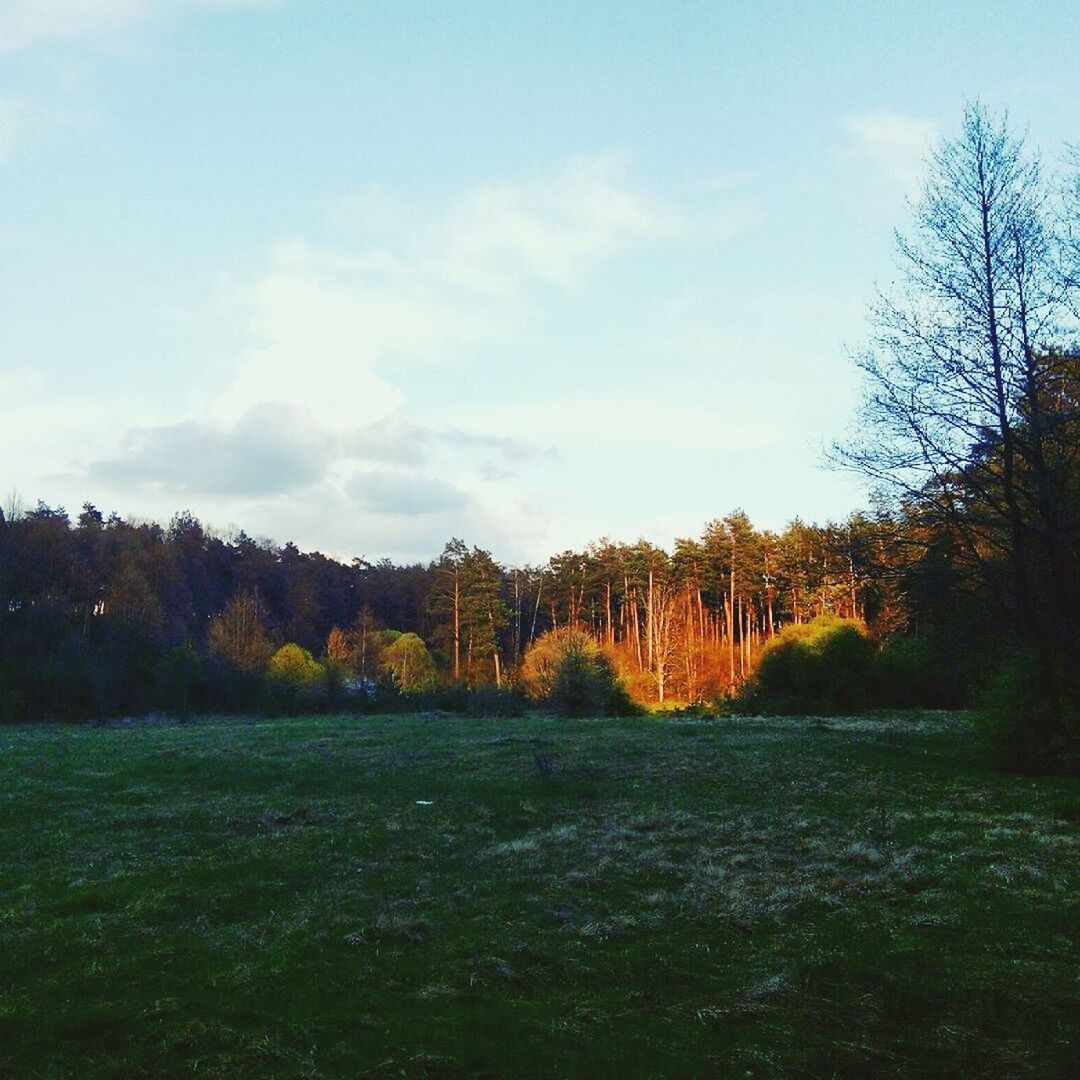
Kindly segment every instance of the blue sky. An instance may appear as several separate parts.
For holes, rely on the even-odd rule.
[[[820,468],[820,447],[842,433],[856,406],[857,383],[846,351],[866,338],[866,305],[893,274],[892,231],[904,225],[927,145],[955,130],[968,99],[1006,108],[1051,165],[1080,137],[1077,12],[1071,3],[1017,4],[350,2],[319,0],[0,0],[0,484],[24,498],[164,519],[184,507],[221,530],[235,527],[339,555],[429,559],[455,534],[509,561],[534,560],[602,536],[670,542],[739,505],[760,525],[843,516],[866,500],[855,481]]]

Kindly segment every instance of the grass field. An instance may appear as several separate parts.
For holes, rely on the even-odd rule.
[[[0,1076],[9,1077],[714,1076],[1075,1077],[1080,1056],[1080,788],[1076,781],[1004,777],[981,770],[971,757],[966,719],[937,713],[847,719],[485,720],[439,717],[313,718],[80,728],[0,728]]]

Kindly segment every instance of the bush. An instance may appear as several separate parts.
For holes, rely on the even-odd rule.
[[[363,712],[383,713],[449,712],[460,715],[482,717],[516,717],[525,714],[529,700],[517,688],[499,688],[492,686],[469,688],[463,684],[451,684],[405,694],[398,691],[393,684],[381,684],[373,697],[363,704]]]
[[[396,636],[382,651],[380,669],[401,693],[416,693],[432,689],[437,683],[437,674],[434,662],[424,641],[415,633],[409,632]]]
[[[529,696],[544,703],[561,715],[569,717],[595,715],[630,715],[638,711],[617,676],[610,662],[590,635],[576,628],[561,628],[542,635],[527,651],[523,662],[522,681]]]
[[[957,671],[955,664],[951,664],[940,642],[932,638],[910,636],[893,638],[887,642],[878,659],[877,696],[882,705],[899,708],[958,708],[970,702],[969,681],[965,674]]]
[[[267,674],[272,681],[287,683],[298,688],[309,688],[315,686],[323,679],[324,673],[322,665],[305,649],[294,643],[289,643],[280,647],[271,657],[267,666]]]
[[[574,651],[597,654],[599,650],[594,640],[584,631],[569,627],[563,627],[544,633],[531,644],[524,655],[521,672],[521,682],[530,697],[536,700],[547,700],[551,696],[558,678],[560,666],[568,653]]]
[[[285,712],[289,713],[321,711],[327,703],[328,691],[324,668],[307,650],[294,643],[288,643],[279,648],[270,659],[267,666],[267,707],[272,712]]]
[[[500,688],[492,686],[481,686],[468,691],[465,711],[469,715],[483,717],[518,717],[524,715],[528,702],[523,692],[513,688]]]
[[[449,684],[435,687],[429,691],[410,696],[408,700],[398,694],[398,699],[402,711],[439,711],[464,714],[469,710],[469,690],[464,684]]]
[[[199,655],[188,642],[173,648],[158,660],[156,675],[158,698],[162,707],[185,719],[204,704],[206,685],[202,660]]]
[[[1080,688],[1076,674],[1065,665],[1039,661],[1032,651],[1018,651],[1003,662],[979,695],[976,706],[976,721],[994,765],[1002,770],[1039,774],[1080,774]]]
[[[604,714],[606,710],[609,679],[605,679],[601,666],[603,658],[582,648],[571,647],[562,654],[557,664],[552,685],[547,698],[548,704],[561,715],[571,717]]]
[[[788,626],[768,644],[762,654],[758,669],[740,696],[740,705],[770,712],[800,714],[859,710],[874,704],[877,650],[861,623],[832,616],[820,616],[811,623]]]

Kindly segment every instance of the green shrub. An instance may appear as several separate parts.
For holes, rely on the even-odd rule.
[[[417,693],[433,689],[438,681],[435,664],[424,641],[416,633],[408,632],[397,636],[383,648],[380,669],[398,691],[404,693]]]
[[[611,680],[603,670],[599,653],[592,654],[583,648],[570,647],[559,657],[547,702],[560,715],[571,717],[602,715],[607,712],[607,699]]]
[[[1032,651],[1023,650],[1015,653],[1003,662],[979,695],[976,707],[976,720],[994,765],[1004,770],[1039,774],[1052,773],[1077,775],[1080,771],[1080,688],[1077,675],[1065,664],[1039,660]]]
[[[568,627],[551,631],[541,636],[527,651],[522,666],[522,681],[528,694],[563,716],[571,717],[595,715],[632,715],[639,711],[630,699],[610,662],[590,635],[579,629]]]
[[[891,638],[878,656],[877,695],[881,705],[898,708],[956,708],[970,703],[970,685],[966,673],[957,671],[955,664],[951,664],[941,642],[933,638],[914,636]]]
[[[516,688],[501,688],[488,685],[470,689],[467,696],[465,710],[468,715],[483,717],[519,717],[524,715],[528,703],[523,693]]]
[[[268,677],[273,681],[286,683],[296,687],[311,687],[318,684],[324,677],[323,667],[312,655],[309,651],[294,643],[289,643],[280,647],[269,660],[267,667]]]
[[[270,659],[267,666],[266,699],[267,708],[274,713],[318,712],[324,708],[329,698],[324,668],[309,651],[294,643],[287,643],[279,648]]]
[[[800,714],[859,710],[874,704],[877,648],[860,623],[831,616],[822,616],[807,624],[789,626],[768,644],[762,654],[757,672],[741,695],[740,704],[769,712]]]
[[[157,665],[157,680],[158,698],[163,708],[185,719],[202,703],[205,680],[202,659],[189,642],[175,647],[161,657]]]

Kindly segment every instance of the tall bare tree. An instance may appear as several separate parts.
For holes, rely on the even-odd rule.
[[[1006,118],[975,104],[966,110],[959,136],[944,141],[929,161],[928,176],[910,235],[897,237],[901,283],[873,309],[874,341],[858,359],[867,388],[858,435],[836,450],[838,461],[874,480],[880,494],[899,504],[916,506],[927,522],[949,529],[1001,607],[1010,636],[1039,653],[1050,682],[1076,648],[1077,600],[1065,587],[1064,575],[1075,581],[1075,524],[1066,520],[1075,478],[1062,476],[1060,411],[1051,398],[1069,354],[1053,348],[1075,332],[1076,275],[1069,272],[1061,219],[1037,159],[1011,131]]]

